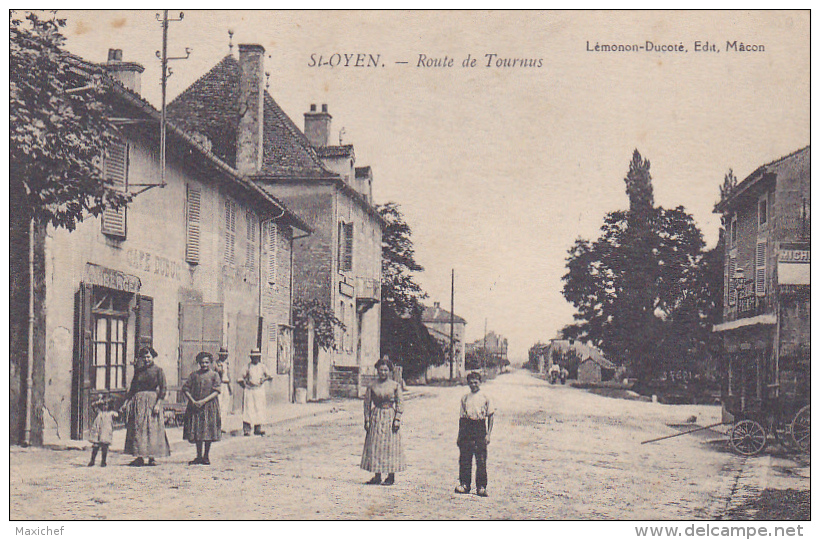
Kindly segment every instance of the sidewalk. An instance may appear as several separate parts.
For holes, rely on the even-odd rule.
[[[267,420],[263,425],[263,429],[287,424],[300,420],[308,420],[317,419],[326,415],[342,412],[350,413],[354,412],[360,413],[362,405],[362,399],[333,398],[325,401],[303,403],[305,404],[287,403],[273,405],[268,411]],[[229,415],[223,429],[223,440],[235,437],[243,438],[243,425],[241,412]],[[55,450],[84,450],[90,448],[91,443],[85,440],[68,440],[47,441],[43,448]],[[182,447],[186,448],[191,445],[183,439],[183,426],[166,426],[166,434],[172,450]],[[114,452],[120,450],[124,447],[126,432],[125,428],[115,429],[111,447]],[[414,399],[422,396],[424,392],[424,387],[408,387],[404,393],[404,400]],[[19,446],[10,446],[11,451],[25,449]]]

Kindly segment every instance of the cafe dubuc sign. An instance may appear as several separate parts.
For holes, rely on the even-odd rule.
[[[810,244],[797,244],[785,243],[781,245],[778,255],[778,285],[810,285]]]
[[[87,263],[85,269],[85,283],[122,291],[132,293],[138,293],[140,289],[141,283],[138,277],[91,263]]]

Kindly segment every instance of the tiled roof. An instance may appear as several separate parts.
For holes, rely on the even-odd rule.
[[[355,167],[355,178],[367,178],[372,175],[371,166],[364,166],[362,167]]]
[[[239,89],[240,69],[239,62],[230,54],[173,100],[168,106],[168,117],[189,132],[196,132],[206,136],[212,143],[214,153],[231,166],[236,165],[236,144],[239,119]],[[297,176],[303,178],[335,176],[325,168],[305,137],[269,94],[265,92],[264,100],[263,165],[260,174],[274,176]]]
[[[353,153],[353,145],[342,145],[340,146],[332,146],[314,147],[315,151],[320,157],[327,158],[350,157]]]
[[[741,182],[736,187],[729,198],[721,201],[715,206],[715,210],[719,212],[724,210],[734,202],[741,195],[753,186],[767,174],[776,174],[781,172],[784,168],[797,167],[805,160],[810,161],[810,146],[807,146],[759,167]]]
[[[422,322],[439,323],[450,323],[450,312],[437,306],[431,307],[425,306],[421,316]],[[459,324],[466,324],[466,321],[462,318],[454,314],[453,319],[454,323]]]

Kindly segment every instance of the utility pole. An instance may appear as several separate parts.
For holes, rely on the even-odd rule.
[[[481,361],[482,375],[483,379],[486,375],[486,365],[487,343],[487,318],[485,317],[483,344]]]
[[[166,125],[167,121],[166,110],[167,80],[174,72],[168,67],[168,62],[174,60],[184,60],[189,58],[192,49],[185,47],[186,57],[168,57],[167,52],[169,22],[175,22],[182,21],[184,17],[184,13],[180,11],[178,19],[168,19],[168,10],[163,10],[162,17],[157,13],[156,18],[161,22],[162,30],[162,51],[156,51],[156,55],[161,61],[161,108],[160,131],[160,151],[161,187],[166,186]]]
[[[450,380],[454,380],[454,269],[451,269],[451,289],[450,324],[450,345],[449,349],[450,363]]]

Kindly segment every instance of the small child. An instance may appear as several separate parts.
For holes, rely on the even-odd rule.
[[[114,405],[114,400],[110,398],[103,398],[93,404],[98,410],[96,417],[90,429],[89,440],[92,444],[92,452],[90,461],[87,466],[91,467],[94,466],[97,454],[101,449],[101,458],[100,467],[107,467],[106,463],[108,451],[113,438],[113,427],[114,419],[117,415],[117,409]]]
[[[463,494],[469,493],[471,488],[472,466],[473,456],[475,456],[476,468],[476,494],[482,497],[487,497],[487,447],[489,443],[493,427],[493,416],[495,411],[491,399],[480,390],[481,375],[477,372],[472,372],[467,375],[467,381],[471,391],[463,396],[461,402],[458,437],[457,442],[460,451],[459,464],[459,477],[460,485],[455,489],[456,493]]]

